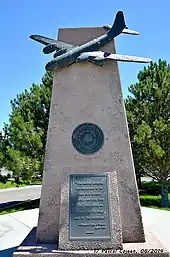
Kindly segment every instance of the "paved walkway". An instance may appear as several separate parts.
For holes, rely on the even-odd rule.
[[[18,212],[12,214],[0,215],[0,257],[12,257],[12,252],[15,251],[16,247],[21,244],[21,243],[25,238],[32,228],[37,225],[38,215],[39,209],[32,209],[34,210],[29,210]],[[148,225],[151,227],[153,233],[158,237],[170,252],[170,212],[166,211],[147,208],[142,207],[142,212],[144,227]]]
[[[142,215],[143,219],[144,227],[148,225],[149,226],[151,227],[152,231],[157,237],[165,246],[170,252],[170,211],[158,210],[159,209],[144,208],[143,206],[142,211]]]
[[[15,247],[19,245],[27,235],[33,227],[37,225],[38,211],[40,210],[36,209],[32,209],[34,210],[29,210],[13,213],[12,214],[0,215],[0,251],[4,249]],[[1,251],[0,253],[0,257],[1,257]]]

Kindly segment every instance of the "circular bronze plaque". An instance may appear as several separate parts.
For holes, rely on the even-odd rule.
[[[80,153],[85,155],[89,155],[97,152],[102,146],[104,142],[104,136],[103,132],[100,127],[92,123],[85,123],[81,124],[74,129],[72,136],[72,143],[75,149]]]

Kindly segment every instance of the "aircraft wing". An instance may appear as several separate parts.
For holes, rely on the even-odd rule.
[[[152,59],[143,57],[131,56],[127,55],[111,54],[106,57],[103,58],[113,60],[119,61],[128,62],[147,63],[148,63],[152,61]]]
[[[46,54],[52,53],[52,52],[61,50],[62,49],[71,50],[69,49],[73,47],[73,45],[57,40],[42,36],[38,35],[31,35],[30,37],[31,39],[36,41],[46,46],[46,47],[43,48],[43,52]]]
[[[82,61],[85,60],[89,61],[97,65],[103,65],[107,60],[111,60],[127,62],[147,63],[148,63],[152,61],[152,59],[143,57],[132,56],[116,54],[99,51],[94,51],[96,52],[86,52],[81,54],[78,58],[78,60]]]

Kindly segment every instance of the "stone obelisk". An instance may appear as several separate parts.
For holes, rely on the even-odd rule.
[[[60,184],[63,178],[63,174],[65,170],[75,172],[86,172],[87,169],[93,172],[100,172],[112,169],[117,172],[122,231],[123,235],[123,242],[144,242],[144,235],[138,194],[128,129],[119,74],[118,65],[116,61],[105,64],[102,68],[89,63],[73,64],[72,66],[64,68],[54,74],[53,90],[51,104],[51,110],[49,124],[46,154],[40,208],[40,212],[37,233],[37,238],[39,242],[54,242],[59,236],[59,221],[60,199]],[[72,132],[78,125],[85,122],[90,122],[98,124],[102,129],[105,136],[104,144],[102,148],[98,153],[88,156],[79,154],[74,148],[71,141]],[[59,31],[58,40],[75,45],[84,43],[103,34],[105,29],[100,28],[61,29]],[[105,46],[102,50],[115,53],[115,46],[113,42]]]

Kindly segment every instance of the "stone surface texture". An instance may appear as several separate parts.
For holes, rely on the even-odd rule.
[[[74,241],[69,239],[69,173],[66,173],[64,180],[61,186],[60,219],[59,243],[58,250],[70,250],[89,249],[87,250],[94,249],[122,249],[122,234],[120,217],[120,213],[118,197],[118,193],[117,176],[115,171],[111,170],[103,173],[108,175],[108,192],[109,204],[111,235],[111,240],[78,240]],[[97,169],[95,172],[97,173]]]
[[[150,257],[168,257],[170,256],[167,250],[161,243],[154,235],[155,234],[150,233],[149,230],[145,231],[146,241],[145,243],[127,243],[123,244],[123,250],[117,250],[115,253],[107,251],[107,253],[104,251],[100,250],[95,253],[94,254],[94,250],[92,250],[86,251],[88,250],[80,251],[61,251],[57,250],[57,244],[42,244],[36,245],[36,240],[35,236],[36,232],[35,228],[34,228],[27,237],[21,245],[13,255],[13,257],[22,257],[20,256],[29,257],[69,257],[98,257],[96,256],[105,257],[109,257],[113,256],[116,257],[120,257],[120,255],[126,257],[143,257],[141,256]],[[131,250],[135,251],[135,253],[128,253],[128,251],[132,251]],[[153,250],[158,253],[151,253],[152,251]],[[142,253],[145,249],[146,253]]]
[[[99,173],[110,170],[117,171],[121,221],[122,226],[123,242],[143,242],[145,241],[136,181],[129,137],[124,105],[117,62],[108,62],[108,63],[101,68],[90,63],[75,64],[69,67],[65,68],[54,74],[54,78],[47,142],[40,206],[40,211],[37,232],[37,242],[46,243],[53,243],[58,242],[60,225],[59,223],[60,203],[60,185],[64,180],[64,176],[65,172],[77,173],[84,172],[95,172]],[[100,151],[95,154],[87,156],[79,154],[72,145],[71,138],[73,130],[80,124],[85,122],[91,122],[96,124],[103,130],[105,138],[104,144]],[[82,44],[104,33],[104,28],[76,28],[74,29],[60,29],[58,39],[71,44]],[[115,52],[114,41],[103,48],[106,51]]]

